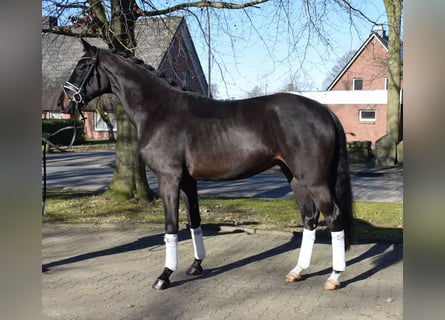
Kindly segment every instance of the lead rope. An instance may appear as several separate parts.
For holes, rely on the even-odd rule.
[[[48,145],[55,148],[62,152],[66,152],[74,143],[76,139],[78,126],[77,125],[79,113],[81,116],[83,121],[86,119],[83,113],[78,106],[78,103],[76,102],[75,110],[74,125],[72,126],[67,126],[60,129],[55,132],[50,134],[46,133],[42,135],[43,149],[42,153],[43,153],[42,157],[43,173],[43,180],[42,185],[43,183],[42,202],[42,217],[45,213],[46,200],[47,186],[47,163],[46,159],[47,147]],[[70,144],[63,148],[56,145],[50,141],[50,138],[60,133],[61,132],[69,129],[73,129],[73,135]]]

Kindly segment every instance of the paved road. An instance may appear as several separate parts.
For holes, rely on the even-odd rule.
[[[311,268],[300,283],[286,283],[283,278],[296,262],[301,234],[250,234],[225,229],[218,231],[204,230],[204,239],[207,249],[207,257],[203,263],[205,270],[201,276],[195,278],[185,275],[185,271],[192,260],[193,250],[189,234],[186,230],[180,231],[179,258],[179,269],[172,276],[172,287],[164,291],[155,291],[150,287],[161,271],[164,259],[163,231],[161,227],[144,224],[120,225],[77,225],[44,224],[42,232],[42,320],[69,320],[73,319],[98,320],[165,320],[178,319],[185,320],[290,319],[321,320],[403,319],[403,245],[387,243],[362,243],[353,246],[347,254],[347,269],[342,278],[342,287],[334,292],[325,291],[321,286],[331,271],[331,249],[325,240],[319,238],[315,244]]]
[[[163,227],[149,224],[99,225],[44,224],[42,230],[42,320],[70,319],[101,320],[158,320],[286,319],[354,319],[403,319],[403,243],[361,243],[353,246],[347,254],[347,269],[342,278],[342,287],[333,293],[321,289],[331,270],[331,248],[328,240],[319,236],[315,245],[311,268],[301,282],[288,284],[283,278],[296,262],[301,234],[275,232],[250,234],[227,228],[217,230],[204,228],[204,239],[208,255],[203,264],[204,273],[195,279],[184,273],[192,259],[193,250],[189,232],[183,229],[179,236],[179,269],[172,276],[172,287],[164,291],[155,291],[150,287],[161,271],[164,262]],[[111,178],[114,156],[112,152],[48,154],[48,186],[92,190],[99,190],[105,187]],[[201,195],[269,197],[290,197],[290,190],[281,174],[270,171],[249,179],[229,182],[203,183],[199,185]],[[402,201],[403,178],[397,177],[352,177],[353,189],[356,200],[385,201]],[[149,173],[150,186],[157,191],[156,179]]]
[[[84,190],[102,190],[108,185],[112,177],[114,161],[114,151],[105,151],[101,152],[75,153],[63,153],[49,154],[47,158],[47,188],[66,188]],[[232,181],[210,182],[199,182],[198,188],[200,196],[237,197],[280,198],[292,198],[292,192],[282,173],[272,170],[266,172],[247,179]],[[403,178],[400,170],[386,169],[379,176],[378,172],[361,168],[359,170],[360,175],[352,175],[351,179],[354,199],[365,201],[394,202],[403,202]],[[148,179],[150,186],[154,191],[158,191],[157,179],[152,172],[148,172]],[[354,172],[358,170],[356,167]]]

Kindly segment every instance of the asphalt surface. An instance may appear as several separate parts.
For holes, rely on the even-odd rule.
[[[47,188],[63,188],[96,191],[105,189],[111,180],[114,166],[114,151],[103,151],[99,152],[75,153],[56,153],[47,155]],[[224,197],[285,198],[293,198],[293,194],[283,174],[277,170],[272,169],[247,179],[231,181],[207,181],[198,183],[198,192],[201,197]],[[403,169],[397,168],[369,168],[362,166],[351,166],[351,180],[354,199],[362,201],[395,202],[403,202]],[[154,174],[148,170],[147,175],[149,184],[152,190],[158,192],[159,188]]]
[[[341,278],[342,287],[335,292],[326,291],[321,287],[331,271],[331,248],[329,240],[319,236],[316,241],[311,266],[300,283],[286,283],[283,278],[296,262],[301,239],[301,233],[265,232],[247,233],[231,228],[212,229],[204,228],[204,239],[208,257],[203,261],[204,273],[195,278],[184,274],[193,259],[193,250],[189,232],[182,227],[179,237],[179,268],[171,277],[172,287],[164,291],[155,291],[150,287],[162,270],[164,262],[163,226],[146,224],[102,225],[86,224],[44,224],[42,230],[42,319],[91,319],[95,320],[148,319],[328,319],[403,319],[403,243],[365,242],[354,245],[347,253],[347,268]],[[49,155],[48,160],[48,187],[80,188],[86,190],[98,190],[108,183],[112,172],[112,154],[89,154]],[[359,174],[352,176],[354,196],[364,196],[367,187],[373,195],[371,201],[402,201],[403,181],[399,171],[390,168],[383,170],[377,169],[363,177]],[[283,184],[276,182],[278,174],[272,171],[264,173],[264,177],[249,181],[211,185],[201,184],[201,191],[210,195],[240,195],[263,197],[272,194],[282,198],[290,195]],[[397,189],[391,197],[383,194]],[[388,190],[380,192],[386,185]]]

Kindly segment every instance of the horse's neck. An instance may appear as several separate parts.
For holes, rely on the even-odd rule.
[[[162,101],[176,92],[170,89],[166,83],[164,84],[162,79],[157,78],[157,75],[151,71],[142,69],[135,64],[125,62],[119,57],[111,55],[104,64],[104,68],[109,78],[113,93],[120,99],[127,113],[132,121],[138,126],[137,119],[142,119],[163,104]]]

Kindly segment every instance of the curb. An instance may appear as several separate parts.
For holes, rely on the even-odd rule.
[[[403,178],[403,168],[394,168],[390,167],[392,168],[380,168],[358,169],[350,169],[350,175],[364,177],[377,177],[398,178]]]

